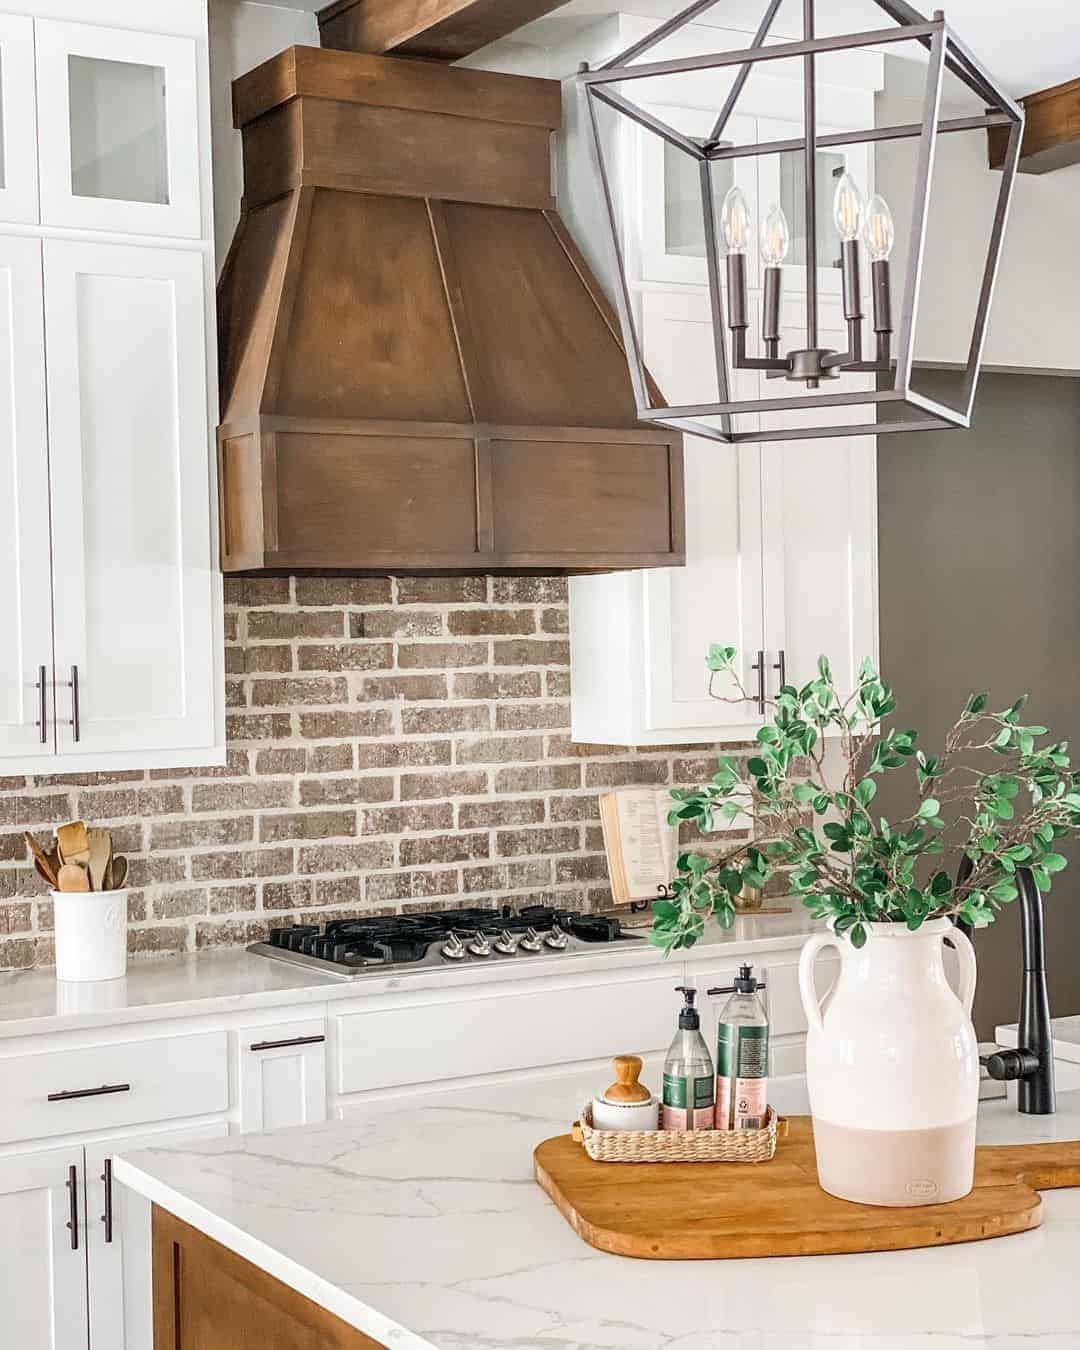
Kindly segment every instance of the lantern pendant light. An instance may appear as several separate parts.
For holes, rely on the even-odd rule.
[[[1023,132],[1024,112],[984,68],[938,12],[928,20],[902,0],[873,0],[891,26],[838,36],[816,37],[816,0],[802,0],[802,39],[766,42],[781,0],[770,0],[750,47],[734,51],[654,61],[639,58],[720,1],[699,0],[594,71],[583,66],[577,77],[590,134],[593,162],[606,209],[611,259],[616,276],[616,302],[640,419],[730,443],[969,426],[988,319]],[[631,119],[699,164],[718,398],[714,403],[659,407],[644,368],[597,114],[597,103]],[[1010,132],[958,405],[932,400],[911,387],[915,333],[935,149],[939,133],[1007,126]],[[817,175],[819,148],[909,138],[918,140],[907,263],[897,333],[894,328],[890,258],[896,236],[891,209],[881,194],[865,199],[862,187],[847,170],[840,175],[833,194],[832,216],[840,241],[841,293],[847,348],[839,352],[819,342]],[[821,135],[817,126],[816,59],[820,54],[902,42],[918,42],[929,52],[922,123]],[[778,203],[772,203],[758,226],[742,188],[735,184],[717,204],[711,168],[715,162],[794,151],[801,154],[804,167],[805,331],[802,343],[781,351],[781,297],[791,238],[788,219]],[[804,135],[796,139],[737,146],[723,136],[749,74],[758,62],[800,57],[803,75]],[[689,137],[630,99],[621,89],[646,78],[653,103],[669,102],[654,92],[657,81],[695,71],[732,69],[735,75],[708,137]],[[976,94],[987,110],[979,116],[943,118],[940,111],[942,79],[946,68]],[[747,253],[756,241],[762,261],[761,356],[750,355]],[[798,392],[740,400],[731,395],[732,371],[763,370],[767,379],[800,386]],[[869,259],[874,351],[863,356],[862,250]],[[866,419],[826,426],[818,409],[866,405]],[[742,430],[735,423],[743,414],[785,413],[782,427],[757,416],[757,427]],[[875,374],[877,388],[842,388],[841,376]],[[809,412],[802,422],[792,412]]]

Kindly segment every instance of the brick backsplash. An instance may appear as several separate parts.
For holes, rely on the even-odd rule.
[[[24,828],[46,835],[55,824],[77,816],[108,827],[130,860],[129,947],[134,954],[192,951],[254,941],[291,916],[314,920],[442,905],[548,902],[584,910],[610,901],[597,804],[598,792],[623,784],[685,784],[713,771],[710,746],[637,748],[580,745],[570,741],[568,613],[564,578],[470,576],[433,578],[308,578],[226,579],[227,758],[225,767],[0,778],[0,969],[48,965],[53,959],[51,903],[25,855]]]

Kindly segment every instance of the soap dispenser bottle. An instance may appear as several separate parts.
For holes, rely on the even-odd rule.
[[[709,995],[727,993],[731,995],[719,1015],[717,1039],[716,1129],[763,1129],[766,1124],[769,1045],[768,1016],[757,992],[766,986],[754,977],[752,965],[746,964],[740,967],[738,976],[731,987],[708,990]]]
[[[700,1014],[694,1005],[697,991],[694,987],[681,986],[676,989],[684,996],[684,1005],[679,1014],[678,1030],[671,1044],[663,1069],[661,1128],[667,1130],[708,1130],[714,1127],[715,1080],[712,1060],[700,1029]]]

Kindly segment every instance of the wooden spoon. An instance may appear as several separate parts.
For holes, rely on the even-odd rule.
[[[35,837],[30,832],[24,832],[24,838],[34,859],[36,869],[54,890],[59,889],[57,871],[53,866],[49,857],[41,847]]]
[[[110,869],[111,873],[108,889],[113,890],[120,890],[124,888],[128,873],[128,859],[122,855],[114,855],[111,861]]]
[[[75,863],[84,865],[88,863],[90,855],[88,832],[84,821],[79,820],[60,826],[56,832],[59,854],[62,864]]]
[[[65,863],[61,868],[59,874],[59,890],[64,893],[88,893],[91,889],[90,881],[85,868],[75,863]]]
[[[112,856],[112,844],[110,831],[104,829],[93,828],[88,831],[89,852],[88,867],[92,889],[96,891],[107,889],[106,876]]]

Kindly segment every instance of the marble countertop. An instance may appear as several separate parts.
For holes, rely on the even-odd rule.
[[[347,980],[250,953],[243,949],[132,962],[124,979],[81,984],[58,982],[52,970],[0,973],[0,1038],[148,1021],[168,1017],[241,1011],[250,1008],[311,1004],[410,990],[500,982],[659,964],[666,958],[643,939],[639,941],[597,946],[584,951],[485,966],[476,963],[443,968],[401,969]],[[703,938],[682,961],[671,960],[670,968],[682,980],[692,975],[694,961],[715,958],[718,952],[749,955],[791,947],[818,927],[803,908],[795,907],[792,912],[740,917],[729,931],[710,923]]]
[[[1080,1343],[1076,1272],[1080,1248],[1080,1190],[1052,1191],[1044,1197],[1044,1225],[1034,1232],[987,1241],[911,1252],[727,1262],[645,1262],[599,1253],[579,1240],[532,1179],[532,1150],[544,1137],[563,1132],[597,1084],[579,1074],[559,1074],[458,1091],[351,1113],[347,1122],[130,1154],[115,1161],[115,1177],[394,1350],[772,1350],[1074,1350]],[[998,1100],[980,1107],[980,1140],[992,1143],[1080,1138],[1080,1092],[1062,1094],[1056,1117],[1020,1117],[1010,1103]],[[779,1101],[781,1111],[799,1110],[800,1101]]]

